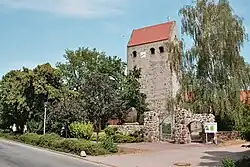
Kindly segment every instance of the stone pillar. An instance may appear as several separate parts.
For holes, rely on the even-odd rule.
[[[145,142],[155,142],[159,141],[159,134],[160,136],[159,129],[159,120],[158,115],[156,111],[149,111],[144,113],[144,138]]]
[[[188,121],[191,119],[191,112],[187,110],[183,109],[178,109],[176,112],[175,122],[174,135],[174,142],[178,144],[186,144],[191,142],[191,136],[189,130],[187,126]]]

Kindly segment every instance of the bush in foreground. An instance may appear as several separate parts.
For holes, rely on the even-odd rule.
[[[249,158],[245,156],[246,157],[244,157],[241,159],[235,162],[230,158],[225,159],[222,161],[223,167],[249,167],[250,165],[250,158]]]
[[[71,124],[70,124],[69,128],[71,136],[75,138],[81,139],[79,138],[90,140],[92,136],[94,131],[93,124],[87,123],[83,123],[75,122]]]
[[[222,161],[223,167],[235,167],[235,164],[233,160],[229,158],[224,159]]]
[[[93,155],[93,156],[109,154],[110,153],[114,153],[118,151],[117,147],[118,146],[114,144],[113,140],[105,141],[104,141],[100,143],[93,143],[92,141],[84,140],[65,139],[56,134],[52,134],[40,135],[33,133],[29,133],[19,136],[15,136],[8,134],[0,133],[0,137],[2,137],[13,140],[19,141],[24,143],[51,149],[53,150],[62,151],[67,153],[71,153],[75,154],[80,155],[81,151],[85,151],[87,155]]]
[[[114,142],[113,138],[110,136],[106,136],[108,137],[105,137],[101,143],[103,147],[104,148],[108,150],[109,152],[116,153],[118,150],[117,146]]]

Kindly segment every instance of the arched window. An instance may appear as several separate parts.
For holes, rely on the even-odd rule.
[[[160,46],[162,47],[159,47],[160,54],[161,53],[165,52],[164,51],[164,47]]]
[[[135,51],[133,51],[132,55],[134,56],[132,57],[137,57],[137,52]]]
[[[151,54],[155,54],[155,48],[151,48],[150,50]]]

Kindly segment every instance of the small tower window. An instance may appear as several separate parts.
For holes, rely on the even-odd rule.
[[[155,54],[155,48],[151,48],[150,50],[151,54]]]
[[[134,56],[132,57],[137,57],[137,52],[135,51],[133,51],[132,55]]]
[[[160,46],[162,47],[159,47],[160,54],[161,53],[165,52],[164,51],[164,47]]]

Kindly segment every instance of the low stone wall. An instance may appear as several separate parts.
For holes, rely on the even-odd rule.
[[[109,127],[114,127],[118,128],[118,131],[123,133],[124,134],[132,134],[136,131],[138,131],[143,130],[144,126],[143,125],[139,125],[139,123],[126,123],[122,125],[109,125]]]
[[[218,131],[217,134],[217,140],[220,141],[226,141],[239,139],[241,138],[240,133],[241,132],[235,131]]]

